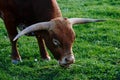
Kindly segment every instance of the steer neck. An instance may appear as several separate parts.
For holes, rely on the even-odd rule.
[[[51,0],[51,3],[53,8],[54,14],[54,18],[58,17],[62,17],[62,14],[60,9],[56,0]]]

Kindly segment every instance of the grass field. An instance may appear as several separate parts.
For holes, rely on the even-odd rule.
[[[108,20],[106,22],[98,23],[91,23],[87,24],[77,25],[74,26],[74,30],[76,34],[76,39],[73,46],[73,50],[76,60],[76,62],[68,68],[67,69],[61,68],[51,54],[50,55],[52,56],[52,60],[48,62],[49,61],[42,61],[39,56],[39,51],[36,39],[34,37],[30,37],[24,36],[19,39],[18,44],[19,50],[23,60],[23,62],[16,65],[15,65],[11,63],[10,55],[11,49],[10,51],[11,46],[9,45],[11,45],[8,38],[7,33],[2,20],[0,20],[0,80],[120,80],[120,0],[57,0],[62,11],[64,17],[82,17],[91,18],[104,19]],[[39,59],[36,62],[35,59]]]

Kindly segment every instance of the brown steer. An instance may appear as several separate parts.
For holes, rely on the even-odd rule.
[[[68,66],[72,63],[74,62],[74,58],[72,50],[72,45],[74,41],[75,37],[74,30],[73,32],[72,26],[73,24],[82,23],[94,22],[101,21],[101,20],[88,19],[74,18],[69,19],[65,18],[62,18],[62,15],[57,3],[56,0],[0,0],[0,15],[2,19],[3,19],[9,36],[12,46],[12,62],[14,63],[18,63],[16,62],[21,61],[21,58],[18,51],[16,46],[17,38],[22,35],[25,34],[32,32],[33,32],[36,37],[38,41],[38,44],[40,48],[40,52],[41,56],[43,59],[47,59],[49,60],[50,58],[45,48],[45,44],[48,48],[53,54],[55,58],[59,61],[60,65],[63,66],[67,67]],[[24,30],[19,34],[18,33],[17,29],[18,25],[20,29],[22,29],[27,28]],[[15,38],[15,40],[14,38],[17,34],[19,35]],[[14,40],[13,42],[13,38]],[[28,26],[30,27],[27,27]]]

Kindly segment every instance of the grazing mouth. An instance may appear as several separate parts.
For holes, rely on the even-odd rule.
[[[63,57],[61,58],[63,59],[58,60],[60,66],[63,67],[67,68],[68,67],[75,62],[75,59],[73,54],[69,54],[71,55],[67,55]]]
[[[68,68],[70,65],[70,63],[66,63],[68,64],[60,64],[60,66],[64,68]]]

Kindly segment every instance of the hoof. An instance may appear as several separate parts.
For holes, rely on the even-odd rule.
[[[21,58],[20,60],[14,60],[13,58],[12,63],[15,64],[19,64],[17,63],[22,62]]]

